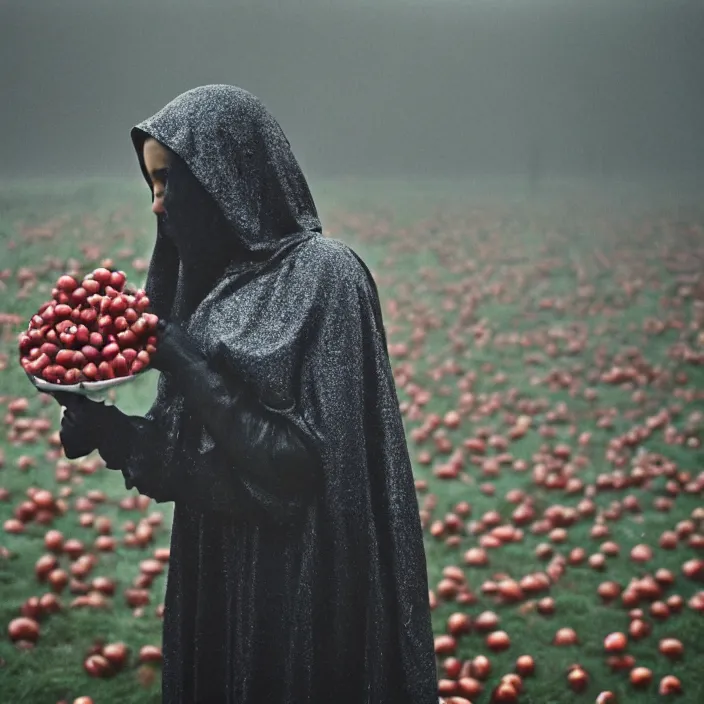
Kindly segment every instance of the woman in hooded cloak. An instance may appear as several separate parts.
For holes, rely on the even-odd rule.
[[[206,85],[183,93],[130,132],[141,168],[150,189],[158,227],[146,288],[161,327],[153,366],[161,372],[156,400],[145,417],[128,416],[116,408],[82,399],[71,404],[62,421],[61,440],[70,459],[97,449],[110,469],[122,471],[126,485],[159,502],[175,502],[163,625],[163,701],[169,704],[437,704],[437,677],[430,616],[426,562],[417,501],[376,286],[364,262],[344,243],[324,236],[308,186],[279,124],[254,95],[230,85]]]

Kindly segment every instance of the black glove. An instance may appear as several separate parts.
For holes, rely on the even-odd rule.
[[[156,353],[151,357],[150,365],[157,370],[174,375],[186,374],[189,367],[204,361],[205,357],[192,340],[190,336],[178,325],[160,319],[157,329],[157,338]]]
[[[67,459],[75,459],[86,456],[97,449],[97,439],[93,424],[93,416],[90,411],[90,406],[95,405],[87,399],[72,394],[65,393],[61,395],[68,398],[59,398],[55,395],[56,400],[66,408],[61,422],[60,439]]]
[[[97,449],[110,469],[121,469],[128,451],[132,446],[137,435],[137,430],[132,418],[123,413],[114,406],[107,406],[103,403],[94,402],[84,397],[76,396],[67,403],[60,401],[66,408],[61,426],[60,437],[67,458],[74,459],[84,456]]]

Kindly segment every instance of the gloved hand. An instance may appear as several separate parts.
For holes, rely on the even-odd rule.
[[[110,469],[120,469],[124,460],[125,452],[132,444],[137,431],[132,419],[115,407],[92,401],[82,396],[70,395],[71,399],[64,399],[62,393],[62,398],[57,400],[67,407],[61,425],[60,437],[64,451],[68,459],[78,459],[97,449]]]
[[[154,369],[174,375],[181,375],[188,374],[189,368],[198,367],[206,361],[205,355],[201,352],[191,338],[179,325],[160,320],[157,329],[157,338],[156,353],[152,356],[150,364]]]
[[[97,434],[94,425],[94,417],[90,407],[96,404],[83,397],[70,394],[62,394],[62,398],[57,398],[58,403],[66,407],[61,423],[60,438],[67,459],[75,459],[86,456],[98,448]]]

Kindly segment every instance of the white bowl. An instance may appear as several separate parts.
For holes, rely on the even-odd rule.
[[[77,384],[70,385],[50,383],[38,377],[27,374],[32,384],[39,390],[46,393],[59,392],[64,392],[86,397],[92,400],[101,400],[106,397],[110,389],[125,385],[132,382],[142,374],[150,370],[145,370],[137,374],[108,380],[92,382],[80,382]]]

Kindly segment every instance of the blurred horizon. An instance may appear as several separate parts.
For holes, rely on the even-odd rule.
[[[0,3],[0,90],[7,100],[0,116],[0,177],[140,176],[128,130],[185,90],[206,83],[232,83],[247,89],[262,99],[282,125],[307,176],[312,177],[406,177],[519,178],[535,183],[563,178],[698,183],[704,174],[704,90],[704,3],[604,2],[433,2],[303,0],[294,4],[205,2],[195,6],[160,1],[147,4],[42,0],[31,4]]]

